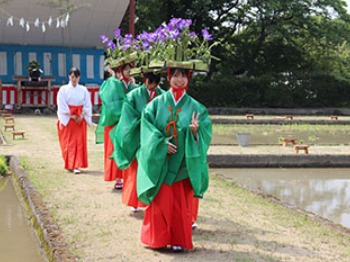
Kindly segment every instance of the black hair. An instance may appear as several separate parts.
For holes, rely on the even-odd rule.
[[[144,78],[149,80],[149,84],[156,83],[158,85],[161,79],[161,75],[160,74],[156,74],[152,72],[145,72],[144,74],[143,72],[143,76]]]
[[[177,68],[169,68],[170,77],[173,76],[176,70],[180,71],[183,75],[188,76],[190,70],[189,69]]]
[[[128,65],[131,69],[132,68],[132,64],[130,63],[126,63],[121,66],[122,70],[124,70]]]
[[[68,75],[72,75],[72,73],[75,77],[79,78],[77,77],[80,77],[80,70],[78,68],[74,67],[73,66],[70,70]]]

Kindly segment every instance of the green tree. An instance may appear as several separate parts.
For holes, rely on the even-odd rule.
[[[205,26],[213,35],[215,40],[220,40],[223,44],[214,48],[213,54],[222,60],[219,62],[213,61],[210,74],[205,77],[201,76],[194,80],[195,87],[193,91],[209,106],[285,106],[289,107],[327,105],[331,106],[335,103],[346,105],[345,96],[335,97],[325,94],[342,93],[350,86],[349,67],[349,39],[350,35],[349,16],[346,12],[345,2],[340,0],[295,0],[291,1],[269,0],[228,1],[220,0],[213,1],[207,0],[170,0],[160,1],[150,0],[148,1],[136,1],[136,33],[153,30],[163,22],[167,22],[173,17],[180,17],[193,20],[193,30],[199,32]],[[218,97],[223,93],[217,93],[218,89],[225,93],[225,97]]]

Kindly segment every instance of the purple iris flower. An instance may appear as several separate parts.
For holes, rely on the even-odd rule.
[[[131,45],[133,43],[133,39],[132,38],[128,38],[126,37],[124,38],[123,39],[122,44],[125,45],[123,44],[127,44]]]
[[[130,39],[134,38],[133,37],[132,34],[127,34],[126,33],[125,38]]]
[[[178,22],[177,27],[178,29],[183,30],[189,27],[192,23],[192,21],[190,20],[182,19]]]
[[[119,37],[121,33],[121,29],[118,28],[114,30],[114,35],[115,37]]]
[[[170,27],[174,28],[176,27],[177,28],[179,23],[180,23],[182,19],[180,18],[172,18],[169,23],[168,26],[172,26]]]
[[[149,50],[150,48],[150,43],[148,41],[144,40],[140,43],[142,43],[142,46],[144,50]]]
[[[122,47],[122,50],[125,51],[131,47],[132,46],[131,43],[124,43]]]
[[[143,32],[136,37],[137,39],[142,40],[147,40],[149,36],[149,34],[148,33],[144,31],[145,32]]]
[[[168,36],[166,32],[166,28],[160,27],[154,32],[156,34],[157,38],[157,40],[161,41],[159,42],[164,42],[167,38]]]
[[[156,42],[158,37],[157,38],[157,34],[155,33],[152,33],[148,34],[148,39],[146,39],[150,42]]]
[[[192,25],[192,20],[188,19],[185,20],[186,27],[188,27]]]
[[[176,29],[174,30],[169,32],[172,39],[174,40],[178,39],[178,38],[180,35],[180,33],[178,29]]]
[[[202,34],[204,39],[208,41],[212,40],[212,36],[208,31],[207,29],[202,29]]]
[[[191,40],[194,40],[199,37],[197,35],[195,32],[189,32],[189,36]]]
[[[111,48],[109,49],[114,50],[116,46],[114,42],[112,40],[108,40],[107,44],[108,48]]]
[[[135,42],[134,44],[133,42],[133,48],[136,49],[141,49],[139,45]]]
[[[102,41],[102,43],[105,43],[109,40],[107,36],[103,35],[100,36],[100,37]]]

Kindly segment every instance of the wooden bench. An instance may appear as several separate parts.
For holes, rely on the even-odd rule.
[[[292,146],[296,145],[297,141],[297,138],[291,137],[284,137],[283,139],[282,137],[282,142],[283,144],[281,145],[286,146],[289,144],[294,145]]]
[[[14,123],[14,117],[4,117],[5,123]]]
[[[24,132],[24,130],[20,130],[18,131],[14,131],[12,132],[13,136],[13,140],[15,140],[16,136],[22,136],[22,139],[24,139],[25,130]]]
[[[277,120],[284,120],[286,119],[282,116],[276,116],[272,119]]]
[[[246,119],[254,119],[254,115],[252,114],[247,114],[246,117]]]
[[[335,115],[329,117],[331,118],[329,119],[334,120],[338,120],[338,116],[333,116]]]
[[[11,117],[12,115],[12,114],[7,112],[3,112],[2,115],[3,118],[7,117]]]
[[[11,130],[15,131],[15,125],[13,124],[5,124],[4,126],[6,132],[7,130],[8,129],[13,129]]]
[[[306,154],[309,154],[309,145],[301,144],[299,145],[294,145],[295,154],[298,154],[299,152],[299,150],[304,150],[305,155]]]

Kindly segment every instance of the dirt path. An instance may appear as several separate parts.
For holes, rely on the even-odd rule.
[[[253,261],[350,261],[350,238],[329,226],[325,226],[311,220],[305,216],[250,193],[243,189],[235,187],[232,183],[211,175],[210,187],[200,205],[198,224],[199,228],[194,231],[193,237],[195,247],[194,251],[176,254],[168,251],[157,252],[144,247],[139,241],[143,212],[132,214],[130,209],[121,204],[121,193],[112,191],[112,184],[103,181],[103,146],[94,144],[94,129],[89,129],[88,144],[90,168],[80,175],[74,175],[64,170],[57,139],[55,116],[15,116],[16,128],[26,130],[25,139],[12,140],[9,132],[5,133],[7,140],[13,146],[0,146],[0,154],[19,156],[30,177],[65,236],[73,253],[82,261]],[[0,120],[0,126],[3,131],[3,120]]]

